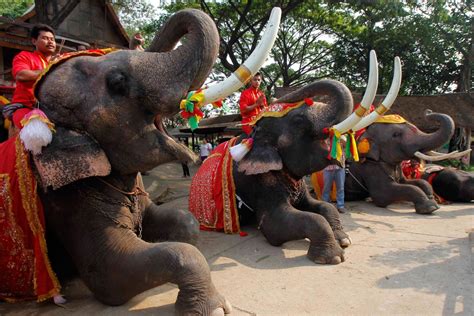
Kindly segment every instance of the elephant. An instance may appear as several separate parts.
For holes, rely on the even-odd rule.
[[[433,198],[433,190],[427,181],[419,179],[406,179],[401,172],[400,165],[402,161],[411,159],[420,153],[428,152],[441,146],[449,140],[454,131],[454,123],[449,115],[427,111],[426,118],[435,122],[439,123],[439,127],[435,132],[427,134],[421,131],[414,125],[397,116],[389,115],[382,120],[369,125],[359,138],[359,149],[360,161],[350,163],[345,183],[345,199],[349,201],[358,200],[370,197],[376,206],[385,207],[392,203],[399,201],[409,201],[414,203],[416,214],[429,214],[440,208]]]
[[[444,200],[454,202],[470,202],[474,200],[474,175],[472,172],[468,172],[451,167],[446,167],[435,164],[421,164],[418,159],[413,159],[402,164],[402,172],[406,178],[416,178],[428,181],[431,185],[435,194],[439,197],[442,202]],[[433,157],[440,157],[437,155]]]
[[[35,90],[41,109],[54,124],[56,130],[52,142],[33,158],[33,169],[43,190],[38,190],[45,212],[46,230],[53,240],[48,240],[48,245],[59,244],[64,251],[59,262],[52,262],[53,267],[66,264],[64,258],[69,257],[82,280],[100,302],[110,305],[121,305],[140,293],[168,282],[178,284],[179,292],[175,306],[178,315],[213,315],[229,313],[231,306],[213,285],[206,259],[195,246],[199,233],[198,221],[186,210],[160,208],[152,202],[145,191],[139,172],[144,172],[166,162],[197,160],[191,151],[168,136],[161,120],[178,113],[180,102],[190,90],[200,88],[211,71],[217,57],[219,46],[219,36],[212,20],[200,10],[187,9],[177,13],[168,20],[146,51],[119,50],[100,56],[79,55],[54,65],[36,86]],[[187,40],[180,46],[172,50],[184,35]]]
[[[199,220],[203,229],[220,229],[214,225],[216,218],[210,213],[217,212],[214,203],[208,202],[214,193],[207,190],[210,179],[220,170],[214,163],[221,163],[221,156],[228,156],[228,148],[235,148],[252,140],[251,149],[237,162],[230,161],[227,165],[231,176],[222,177],[233,178],[232,182],[222,184],[222,188],[235,187],[229,196],[230,204],[235,203],[239,213],[231,225],[238,227],[231,232],[236,232],[253,218],[257,221],[259,229],[271,245],[279,246],[288,241],[308,238],[310,242],[307,257],[315,263],[324,264],[339,264],[345,260],[343,248],[351,244],[350,238],[344,231],[337,209],[329,203],[318,201],[311,197],[305,185],[304,177],[316,170],[320,170],[334,161],[327,158],[329,152],[327,128],[341,121],[351,113],[353,105],[351,93],[345,85],[338,81],[328,79],[314,82],[275,101],[267,112],[268,116],[261,117],[256,123],[250,136],[242,135],[219,146],[204,162],[192,180],[190,195],[190,210]],[[322,102],[315,102],[312,106],[310,99],[316,96],[321,97]],[[299,101],[305,99],[308,104]],[[222,155],[219,151],[223,147]]]
[[[474,175],[472,172],[468,172],[449,167],[444,167],[434,165],[430,166],[427,166],[422,176],[423,179],[429,182],[432,186],[434,193],[446,200],[456,202],[470,202],[474,201]]]

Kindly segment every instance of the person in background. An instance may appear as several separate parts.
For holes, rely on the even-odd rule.
[[[181,162],[183,173],[183,178],[190,177],[190,173],[187,160],[183,162]],[[188,145],[187,140],[182,140],[181,143],[187,147],[188,147]]]
[[[260,112],[264,110],[267,105],[265,94],[259,88],[262,81],[262,77],[261,73],[257,72],[251,79],[250,87],[243,91],[241,94],[239,102],[240,110],[242,118],[242,128],[244,132],[249,136],[253,128],[248,124],[255,119]]]
[[[143,45],[144,43],[144,39],[140,33],[135,33],[133,37],[131,39],[129,44],[129,48],[132,50],[144,51]]]
[[[212,145],[208,142],[206,138],[204,138],[201,145],[200,146],[200,157],[202,162],[209,156],[212,150]]]
[[[328,165],[324,170],[323,168],[324,185],[322,195],[322,199],[327,202],[331,202],[330,195],[333,184],[335,181],[336,189],[336,205],[339,213],[345,213],[344,194],[345,172],[345,161],[344,150],[339,164],[336,163]],[[341,147],[344,148],[345,146],[344,134],[341,138]]]

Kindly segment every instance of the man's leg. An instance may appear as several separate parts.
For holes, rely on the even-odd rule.
[[[344,190],[345,174],[345,170],[346,169],[342,168],[334,171],[335,176],[334,174],[336,184],[336,188],[337,192],[336,196],[337,202],[337,206],[338,210],[342,213],[344,210]]]
[[[334,178],[334,171],[332,170],[323,170],[324,187],[323,190],[322,197],[323,201],[330,202],[331,202],[330,195]]]

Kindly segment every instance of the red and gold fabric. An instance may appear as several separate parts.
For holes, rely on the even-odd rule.
[[[223,231],[228,234],[240,232],[240,227],[238,211],[235,196],[235,186],[232,171],[233,161],[230,153],[230,149],[235,143],[238,138],[234,138],[225,143],[220,144],[205,161],[193,178],[191,185],[189,201],[189,208],[199,222],[201,230],[206,230]]]
[[[0,195],[0,300],[11,301],[33,300],[42,301],[60,293],[60,285],[51,267],[47,254],[47,248],[45,238],[45,220],[42,205],[37,194],[37,185],[30,164],[29,157],[17,135],[0,144]]]

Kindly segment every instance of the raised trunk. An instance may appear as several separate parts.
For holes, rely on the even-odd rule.
[[[333,126],[335,124],[340,122],[348,116],[352,112],[353,106],[352,96],[350,90],[343,84],[334,80],[320,80],[304,87],[277,100],[278,103],[289,103],[301,101],[307,98],[313,98],[317,96],[322,97],[314,101],[325,103],[325,105],[319,106],[318,104],[317,113],[318,124],[324,124],[320,128]]]
[[[432,120],[438,122],[440,126],[436,132],[428,134],[421,132],[417,135],[413,143],[410,143],[408,149],[411,155],[412,154],[417,151],[424,152],[436,149],[440,147],[450,140],[454,132],[454,123],[450,116],[445,114],[437,113],[427,113],[426,116],[429,120]]]
[[[180,100],[185,97],[188,91],[199,89],[208,76],[217,57],[219,44],[219,38],[217,30],[212,20],[200,10],[187,9],[174,14],[158,33],[145,54],[138,53],[131,56],[131,63],[135,78],[141,78],[141,83],[144,88],[144,93],[147,97],[144,104],[154,113],[159,113],[163,115],[170,115],[178,112]],[[184,44],[172,51],[181,38]]]

